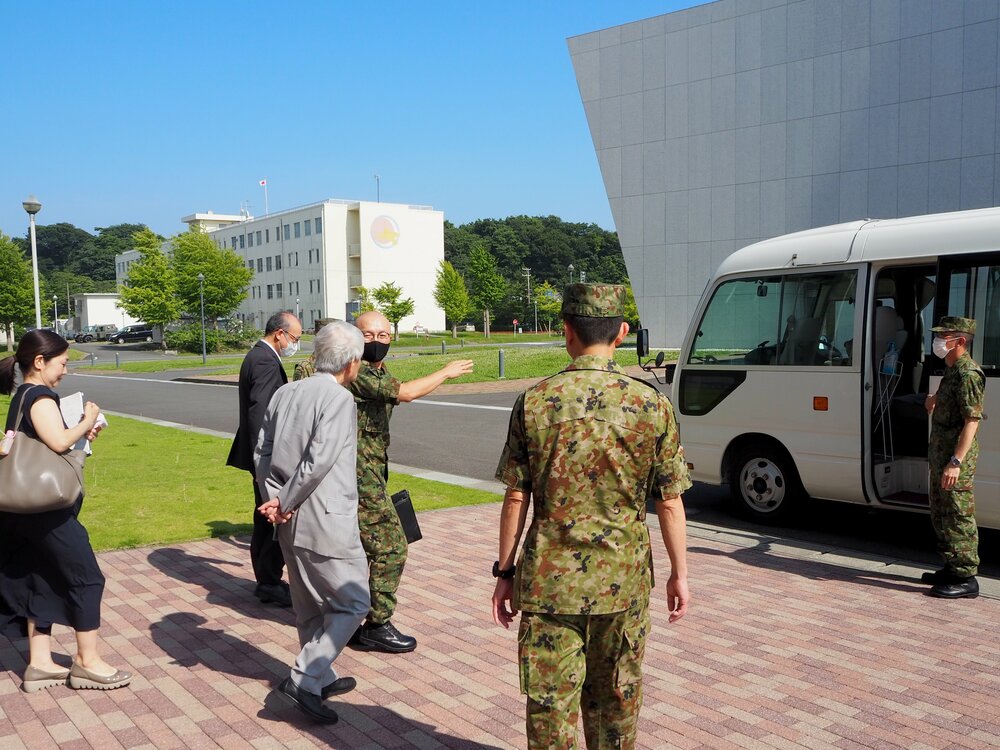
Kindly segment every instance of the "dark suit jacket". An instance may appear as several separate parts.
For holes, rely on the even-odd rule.
[[[271,398],[277,389],[288,382],[287,376],[276,353],[264,341],[258,341],[246,356],[241,367],[239,379],[239,426],[226,464],[254,473],[254,452],[266,410]]]

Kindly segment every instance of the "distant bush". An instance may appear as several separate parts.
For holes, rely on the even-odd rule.
[[[205,344],[207,353],[218,353],[234,350],[244,350],[253,342],[261,337],[262,332],[254,328],[246,327],[239,329],[229,328],[223,329],[205,328]],[[200,324],[193,324],[184,326],[166,333],[167,348],[199,354],[202,350],[202,330]]]

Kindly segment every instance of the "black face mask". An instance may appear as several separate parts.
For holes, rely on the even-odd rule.
[[[364,343],[364,347],[362,359],[368,362],[375,363],[380,362],[384,359],[388,352],[390,344],[377,341],[373,341]]]

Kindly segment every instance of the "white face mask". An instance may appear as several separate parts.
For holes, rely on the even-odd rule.
[[[280,356],[287,358],[292,356],[297,353],[299,346],[299,342],[296,341],[291,343],[286,347],[280,350]]]
[[[932,347],[934,355],[944,360],[951,349],[948,345],[949,338],[934,337]]]

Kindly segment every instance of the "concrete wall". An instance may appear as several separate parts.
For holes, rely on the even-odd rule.
[[[997,0],[722,0],[685,10],[572,38],[568,42],[584,107],[643,324],[650,328],[653,345],[677,347],[707,281],[720,261],[736,249],[759,240],[802,229],[861,218],[884,218],[998,205],[1000,201],[1000,116]]]

